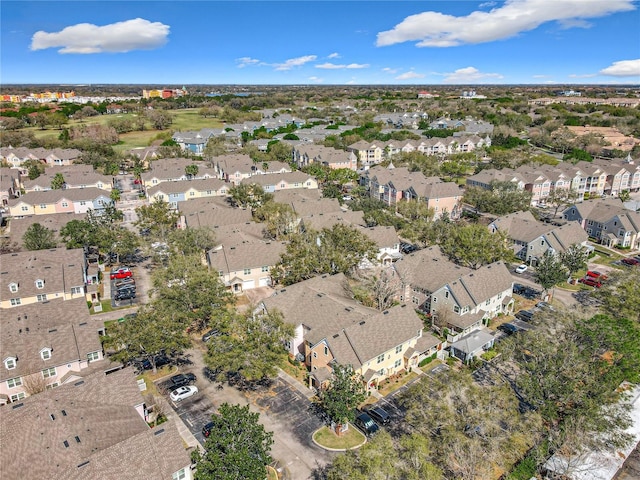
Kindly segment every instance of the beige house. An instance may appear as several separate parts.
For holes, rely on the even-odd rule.
[[[277,161],[259,163],[253,161],[249,155],[245,154],[229,154],[219,156],[214,158],[215,164],[215,170],[219,177],[227,182],[237,185],[244,179],[254,176],[259,175],[282,173],[289,173],[292,171],[289,165],[285,163]]]
[[[295,172],[277,173],[266,175],[254,175],[248,178],[245,178],[240,181],[241,184],[257,184],[261,186],[266,193],[271,193],[282,190],[301,189],[318,189],[318,181],[312,176],[299,171]]]
[[[26,179],[22,181],[22,187],[26,193],[34,191],[43,191],[52,190],[51,185],[53,180],[58,173],[64,177],[64,189],[80,189],[93,187],[109,192],[113,189],[114,176],[103,175],[95,171],[91,165],[81,165],[79,164],[62,167],[51,167],[46,169],[44,174],[33,180]]]
[[[257,312],[279,311],[283,314],[285,321],[295,326],[295,336],[287,344],[290,355],[303,361],[309,370],[311,387],[322,388],[330,378],[333,364],[352,365],[355,371],[363,376],[368,389],[375,389],[380,382],[393,375],[417,365],[424,358],[442,349],[442,343],[436,338],[423,333],[421,320],[413,309],[406,305],[398,305],[382,312],[366,307],[355,301],[345,287],[347,280],[343,274],[319,276],[281,289],[261,303]]]
[[[102,347],[98,331],[104,328],[103,323],[91,320],[86,302],[83,298],[66,301],[59,299],[44,303],[21,306],[4,312],[0,342],[0,403],[17,402],[28,396],[78,379],[81,372],[91,366],[104,364]]]
[[[142,173],[141,177],[144,188],[148,189],[166,182],[178,182],[190,180],[213,179],[218,178],[215,170],[209,166],[208,162],[196,161],[185,158],[170,158],[168,159],[158,159],[150,163],[150,170],[146,172]],[[197,174],[191,176],[187,174],[187,168],[193,165],[198,166]]]
[[[83,249],[73,249],[55,248],[48,250],[30,251],[1,255],[2,272],[0,272],[0,309],[9,309],[23,305],[51,301],[56,299],[69,300],[80,298],[87,300],[92,300],[87,291],[87,267]]]
[[[190,456],[173,420],[169,420],[156,428],[149,428],[147,409],[134,374],[129,368],[105,375],[105,371],[98,371],[79,380],[22,400],[11,407],[3,407],[0,411],[2,426],[0,434],[2,474],[6,478],[47,478],[59,480],[120,480],[126,478],[145,480],[192,480]]]
[[[241,225],[252,221],[252,215],[250,210],[237,208],[230,205],[226,196],[216,196],[212,197],[203,197],[197,198],[187,201],[182,201],[178,203],[178,209],[180,214],[180,218],[178,222],[178,228],[186,228],[184,227],[199,228],[203,227],[216,228],[228,225]]]
[[[367,168],[373,165],[376,165],[382,162],[384,158],[384,144],[381,143],[369,142],[362,140],[347,147],[347,151],[352,152],[358,156],[358,164],[363,167]]]

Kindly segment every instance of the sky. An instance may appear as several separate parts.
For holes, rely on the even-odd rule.
[[[331,0],[249,1],[18,1],[2,0],[0,7],[0,84],[110,84],[117,83],[157,85],[169,87],[196,84],[278,85],[341,84],[374,85],[587,84],[640,84],[640,0],[610,0],[404,1]]]

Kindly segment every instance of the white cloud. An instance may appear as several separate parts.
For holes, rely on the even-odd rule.
[[[570,78],[591,78],[597,76],[597,74],[571,74],[567,76]]]
[[[614,62],[611,66],[605,68],[599,72],[601,75],[618,76],[640,76],[640,59],[636,59],[632,60],[626,60]]]
[[[62,47],[57,53],[66,54],[73,53],[78,54],[107,53],[122,53],[134,50],[148,50],[158,48],[166,43],[170,27],[159,22],[153,22],[140,18],[134,19],[102,26],[86,23],[69,26],[58,32],[49,33],[42,31],[37,32],[32,36],[31,50],[38,50]]]
[[[540,74],[535,74],[537,75],[532,75],[532,78],[537,78],[539,79],[544,78],[548,78],[548,75]]]
[[[340,58],[340,55],[336,52],[329,54],[327,58],[332,59],[336,58]]]
[[[487,2],[482,3],[477,7],[482,8],[487,8],[495,6],[498,3],[494,1],[489,1]]]
[[[317,55],[306,55],[308,56],[303,56],[287,60],[283,63],[277,63],[273,65],[277,71],[286,71],[291,69],[297,66],[301,66],[309,62],[317,60]]]
[[[329,62],[325,62],[327,63],[315,65],[316,68],[325,69],[357,69],[368,68],[370,64],[354,64],[356,63],[348,64],[334,64]]]
[[[419,78],[424,78],[425,76],[424,74],[420,74],[413,71],[409,71],[402,74],[396,77],[395,76],[395,80],[405,80]]]
[[[595,18],[618,12],[634,10],[633,0],[507,0],[503,5],[487,12],[475,11],[466,16],[454,16],[431,11],[409,16],[390,30],[378,33],[376,46],[386,46],[406,42],[415,41],[418,47],[445,47],[488,42],[512,37],[522,32],[530,31],[547,22],[557,21],[566,26],[576,21],[580,22],[587,18]]]
[[[322,83],[324,80],[322,78],[314,76],[310,76],[312,77],[308,77],[308,79],[310,82],[317,83]]]
[[[496,73],[483,73],[474,67],[465,67],[446,74],[445,73],[444,83],[461,84],[480,83],[486,81],[503,79],[503,75]]]
[[[398,68],[394,69],[387,67],[383,68],[382,71],[386,73],[393,74],[397,73],[399,70]]]
[[[243,68],[247,66],[259,64],[260,62],[259,60],[251,58],[252,57],[243,57],[236,59],[236,63],[238,63],[238,68]]]

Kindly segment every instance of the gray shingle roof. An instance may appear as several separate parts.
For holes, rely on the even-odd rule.
[[[91,187],[87,188],[77,188],[61,190],[35,191],[27,193],[18,198],[9,200],[8,205],[14,206],[22,202],[30,205],[49,204],[55,203],[63,199],[74,201],[92,201],[97,199],[102,196],[110,201],[110,192],[106,190]]]
[[[209,264],[214,271],[222,271],[226,273],[240,271],[244,269],[255,268],[259,268],[263,266],[271,266],[277,263],[285,249],[284,243],[273,241],[253,241],[255,242],[237,243],[229,246],[223,245],[219,248],[213,249],[207,252]]]
[[[442,253],[439,247],[429,247],[407,255],[395,262],[395,268],[398,272],[404,283],[420,288],[428,292],[432,293],[446,284],[472,271],[471,269],[465,267],[461,267],[449,261]]]
[[[23,236],[27,229],[33,224],[38,223],[44,227],[54,232],[57,245],[61,247],[65,244],[59,236],[60,230],[69,222],[73,220],[86,220],[86,214],[60,213],[61,214],[38,215],[33,215],[17,218],[12,218],[9,224],[8,234],[10,239],[22,245],[23,240]]]
[[[461,338],[457,341],[451,344],[451,347],[468,354],[475,352],[494,339],[494,335],[485,330],[476,330]]]

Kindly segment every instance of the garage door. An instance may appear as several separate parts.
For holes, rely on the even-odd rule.
[[[245,280],[247,281],[243,281],[242,286],[243,290],[246,290],[255,288],[255,280]]]
[[[262,287],[266,286],[270,286],[271,280],[270,282],[270,277],[264,277],[259,279],[259,286]]]

